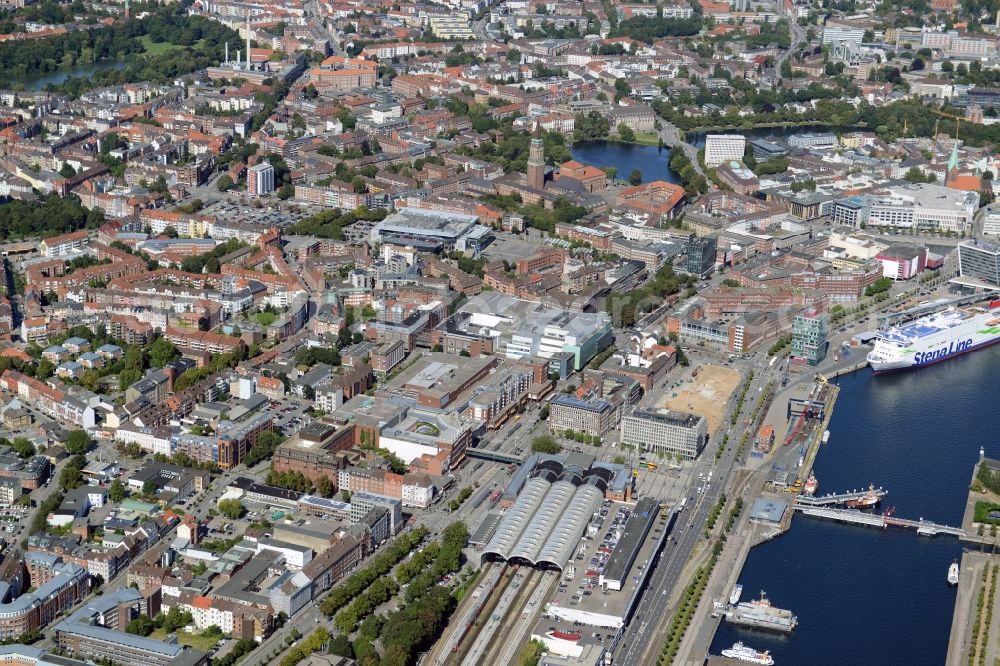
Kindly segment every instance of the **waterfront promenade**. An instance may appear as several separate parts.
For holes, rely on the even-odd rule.
[[[992,594],[993,612],[988,614],[986,607],[991,596],[990,589],[996,587],[1000,573],[992,571],[994,567],[1000,566],[1000,556],[967,550],[962,556],[960,566],[960,576],[948,647],[946,666],[965,666],[970,663],[994,664],[1000,656],[997,638],[1000,634],[1000,595]],[[973,660],[972,656],[984,653],[984,661]],[[983,608],[979,607],[980,594],[984,600]]]
[[[721,619],[711,617],[714,602],[728,599],[729,593],[738,581],[744,565],[753,547],[783,533],[790,527],[793,511],[790,504],[780,524],[763,523],[751,520],[750,515],[754,500],[762,496],[784,501],[793,499],[792,494],[764,492],[769,466],[779,459],[785,463],[798,455],[798,447],[785,447],[780,444],[790,425],[785,415],[788,399],[802,396],[803,386],[796,382],[777,393],[763,421],[774,426],[777,437],[774,449],[762,458],[749,458],[748,466],[755,470],[740,487],[745,507],[731,534],[709,579],[692,620],[693,630],[688,632],[681,644],[675,664],[701,664],[711,644]],[[796,472],[803,478],[808,475],[821,445],[822,434],[829,424],[839,390],[837,386],[827,385],[825,415],[821,422],[812,422],[802,466]],[[802,380],[813,376],[804,375]]]

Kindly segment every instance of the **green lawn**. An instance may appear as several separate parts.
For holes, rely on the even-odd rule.
[[[651,145],[655,146],[659,145],[659,137],[657,132],[635,132],[635,143],[639,145]]]
[[[264,311],[256,314],[254,318],[256,322],[262,326],[267,326],[274,322],[277,318],[277,315],[271,312]]]
[[[222,638],[218,636],[210,636],[206,637],[199,634],[193,634],[182,630],[175,632],[180,644],[202,651],[208,651]],[[161,628],[154,631],[148,638],[156,640],[163,640],[166,634],[165,630]]]
[[[1000,524],[1000,519],[992,519],[987,516],[992,511],[1000,512],[1000,504],[980,501],[975,503],[974,521],[979,523],[996,524]]]

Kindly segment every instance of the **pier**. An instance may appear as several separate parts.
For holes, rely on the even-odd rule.
[[[887,495],[887,491],[880,487],[876,489],[864,490],[858,490],[837,494],[830,494],[817,497],[813,497],[802,495],[796,496],[795,501],[800,504],[817,507],[844,504],[849,501],[862,499],[871,492],[876,494],[880,500]]]
[[[858,510],[819,507],[801,503],[797,500],[792,508],[806,515],[852,524],[864,525],[883,529],[890,526],[916,529],[918,534],[924,536],[934,536],[941,534],[955,536],[960,538],[964,537],[964,531],[960,528],[942,525],[924,519],[913,520],[894,518],[885,514],[866,513]]]
[[[806,505],[797,502],[792,506],[795,510],[807,515],[846,523],[866,525],[879,528],[886,528],[886,523],[882,514],[867,513],[856,510],[829,508]]]

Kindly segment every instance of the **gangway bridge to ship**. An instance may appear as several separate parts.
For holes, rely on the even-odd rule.
[[[952,299],[944,298],[937,299],[897,312],[890,312],[879,315],[878,319],[883,327],[893,324],[897,325],[940,310],[946,307],[959,307],[974,304],[979,302],[996,298],[996,293],[977,293]]]
[[[804,505],[817,507],[842,505],[852,500],[859,500],[866,497],[870,493],[876,494],[881,501],[889,492],[880,487],[864,490],[857,490],[836,494],[829,494],[821,496],[812,496],[800,495],[796,497],[796,503]]]

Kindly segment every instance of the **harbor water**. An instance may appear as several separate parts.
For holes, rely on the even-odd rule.
[[[721,625],[710,650],[713,655],[741,640],[758,650],[770,649],[777,665],[906,664],[939,666],[945,662],[956,591],[946,584],[948,568],[964,546],[951,536],[919,537],[914,531],[892,528],[881,530],[817,520],[796,515],[789,532],[752,550],[739,580],[745,601],[765,590],[773,605],[794,611],[800,623],[792,635],[780,636]],[[819,484],[818,494],[860,489],[872,482],[889,490],[881,508],[895,507],[895,517],[915,519],[923,518],[954,526],[960,526],[972,470],[983,445],[988,456],[1000,457],[1000,423],[992,418],[1000,393],[995,378],[1000,372],[1000,348],[993,347],[918,370],[875,377],[868,368],[838,379],[841,389],[830,426],[831,440],[819,452],[814,468]]]

